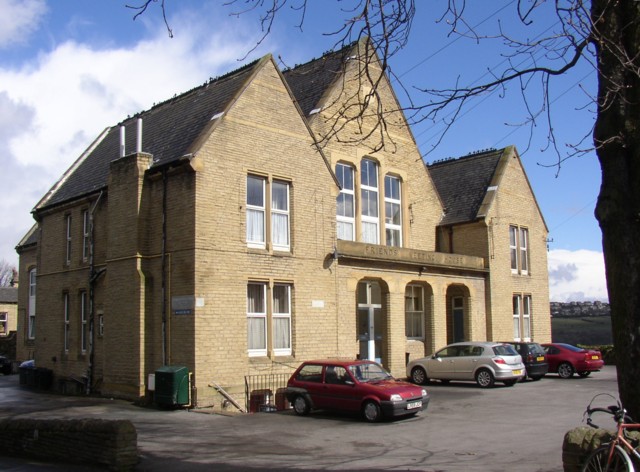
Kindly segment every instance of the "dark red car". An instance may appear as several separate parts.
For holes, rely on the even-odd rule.
[[[425,388],[403,381],[396,380],[383,368],[375,362],[364,360],[317,360],[304,362],[289,379],[286,391],[286,395],[296,414],[305,415],[314,409],[353,412],[360,412],[368,422],[376,422],[382,417],[390,417],[411,416],[427,408],[430,398]]]
[[[598,371],[605,365],[600,351],[591,349],[585,349],[568,344],[562,343],[551,343],[542,345],[545,351],[550,373],[557,373],[562,378],[571,378],[575,372],[581,377],[588,377],[592,371]]]

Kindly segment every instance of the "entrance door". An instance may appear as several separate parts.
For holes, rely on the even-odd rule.
[[[453,333],[453,342],[458,342],[465,341],[464,336],[464,301],[463,297],[454,297],[452,300]]]
[[[358,300],[357,325],[357,333],[360,344],[360,358],[372,360],[382,364],[382,346],[383,338],[382,329],[383,325],[382,314],[381,291],[378,282],[368,281],[359,283],[357,292]]]

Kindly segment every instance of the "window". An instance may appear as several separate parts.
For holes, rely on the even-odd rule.
[[[65,215],[66,235],[65,239],[66,243],[65,252],[65,262],[68,266],[71,261],[71,247],[72,237],[71,228],[72,220],[71,215]]]
[[[87,261],[89,257],[90,247],[89,249],[90,231],[90,216],[88,210],[83,210],[83,251],[82,256],[84,261]]]
[[[272,241],[274,250],[290,251],[289,232],[289,185],[285,182],[275,181],[272,183],[271,214],[271,225]]]
[[[362,238],[363,242],[374,244],[378,244],[379,238],[378,184],[377,164],[373,161],[364,158],[361,163],[361,196]]]
[[[99,313],[98,316],[98,336],[101,337],[104,335],[104,315],[101,313]]]
[[[263,283],[249,283],[247,289],[247,309],[248,331],[248,350],[250,356],[265,356],[267,352],[266,337],[266,292],[267,284]]]
[[[87,293],[83,290],[80,294],[80,303],[81,337],[81,351],[83,354],[87,352],[88,338],[88,327],[87,304]]]
[[[388,175],[385,178],[385,219],[386,241],[386,246],[402,246],[402,240],[401,191],[400,178]]]
[[[27,337],[32,340],[35,339],[36,310],[36,268],[30,270],[29,275],[29,289],[28,312]]]
[[[0,312],[0,335],[6,335],[8,332],[8,312]]]
[[[247,178],[247,247],[265,249],[267,244],[266,231],[267,212],[270,212],[271,235],[271,243],[275,251],[290,251],[290,183],[276,180],[271,183],[271,197],[268,208],[266,198],[267,178],[250,175]]]
[[[247,180],[247,243],[249,247],[265,248],[265,178],[248,175]]]
[[[416,285],[408,285],[405,292],[405,313],[406,337],[410,339],[424,339],[424,318],[423,287]]]
[[[291,285],[287,284],[275,283],[271,289],[272,297],[270,307],[267,303],[267,283],[252,283],[248,283],[247,294],[248,349],[249,356],[266,356],[270,345],[275,356],[291,354]]]
[[[515,274],[519,273],[523,275],[527,275],[529,271],[529,266],[528,229],[512,225],[509,228],[511,272]]]
[[[63,295],[63,318],[64,324],[63,329],[64,331],[63,336],[63,340],[64,352],[68,352],[70,343],[70,319],[69,294],[65,292]]]
[[[274,355],[291,355],[291,332],[290,285],[280,284],[275,284],[273,288],[273,341]]]
[[[354,174],[354,169],[350,166],[343,164],[336,164],[336,175],[341,187],[340,192],[337,198],[337,238],[343,240],[348,240],[353,241],[355,238],[355,222],[354,218],[355,214]]]
[[[513,318],[514,340],[519,341],[530,341],[531,337],[531,295],[526,295],[517,294],[513,296]]]

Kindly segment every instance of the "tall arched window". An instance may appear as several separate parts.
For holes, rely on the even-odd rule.
[[[355,238],[355,205],[354,182],[354,168],[348,165],[339,163],[336,166],[336,175],[340,185],[340,193],[337,198],[337,207],[336,211],[337,227],[337,239],[353,241]]]
[[[29,271],[29,289],[28,312],[28,318],[27,335],[28,339],[35,339],[36,308],[36,269],[34,268]]]
[[[374,244],[379,244],[379,208],[378,199],[378,166],[374,161],[367,159],[363,159],[361,163],[361,207],[362,229],[362,238],[363,242]]]

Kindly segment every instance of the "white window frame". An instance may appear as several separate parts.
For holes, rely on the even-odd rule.
[[[528,244],[529,240],[528,229],[520,226],[519,231],[519,251],[520,273],[523,275],[528,275],[529,264],[528,249]]]
[[[83,210],[83,251],[82,258],[83,256],[83,261],[87,261],[89,257],[90,249],[89,251],[90,228],[90,215],[88,210]]]
[[[81,353],[85,354],[88,348],[88,331],[87,302],[87,291],[80,291],[80,305],[81,337]]]
[[[65,235],[65,264],[70,266],[71,261],[72,239],[72,217],[69,213],[65,217],[66,234]]]
[[[518,239],[519,232],[517,226],[511,225],[509,227],[509,244],[510,254],[511,274],[517,274],[519,266]]]
[[[379,195],[378,163],[370,159],[362,159],[361,164],[361,184],[360,193],[361,199],[360,204],[361,212],[362,234],[362,241],[366,243],[375,244],[379,244],[380,236],[380,227],[379,216],[380,212]],[[370,201],[375,202],[375,215],[370,214],[372,209],[367,203]],[[367,231],[366,229],[370,224],[376,231]],[[369,199],[364,196],[370,194],[373,198]],[[372,240],[368,235],[374,236]],[[369,177],[366,182],[364,178]]]
[[[399,177],[392,175],[386,175],[384,188],[385,192],[385,225],[386,245],[391,246],[402,247],[402,203],[401,199],[402,187],[402,183]],[[393,183],[397,183],[397,190],[398,194],[396,198],[389,194],[388,182]],[[393,216],[391,211],[389,211],[389,207],[392,208],[397,207],[400,223],[393,223]],[[397,241],[390,241],[389,232],[397,232],[398,236]]]
[[[36,321],[36,288],[37,272],[35,268],[34,268],[29,271],[29,290],[28,313],[27,338],[30,340],[34,340],[36,335],[35,333]]]
[[[424,289],[421,285],[413,284],[406,285],[405,294],[405,334],[407,339],[414,340],[423,340],[425,329],[424,323],[425,317]],[[418,310],[416,306],[415,300],[419,300],[420,306]],[[417,321],[418,333],[413,332]]]
[[[247,246],[253,248],[266,249],[266,177],[251,174],[247,175],[246,194],[246,226],[247,224],[246,234]],[[262,185],[262,206],[255,203],[249,203],[249,184],[250,180],[260,181]],[[260,219],[262,223],[262,231],[251,231],[255,229],[252,221],[259,222]]]
[[[270,209],[271,215],[271,240],[273,245],[273,249],[277,251],[290,251],[290,183],[282,180],[274,180],[271,185],[271,205]],[[276,188],[284,188],[286,192],[285,203],[287,208],[276,208]],[[283,231],[284,235],[277,231],[282,225],[277,224],[277,220],[284,221]]]
[[[523,295],[522,301],[523,299],[522,308],[523,308],[522,315],[522,329],[523,341],[531,341],[531,317],[532,299],[531,295]]]
[[[7,335],[8,333],[8,312],[0,312],[0,335]]]
[[[513,330],[513,337],[515,341],[521,341],[522,332],[521,323],[522,301],[522,296],[519,294],[514,294],[512,298],[512,308]]]
[[[340,184],[340,193],[337,199],[336,211],[337,229],[337,239],[354,241],[356,233],[355,220],[356,205],[355,190],[355,171],[353,166],[339,162],[336,166],[336,175]],[[340,207],[338,203],[339,199],[343,201],[347,200],[351,200],[351,216],[339,213]],[[343,177],[350,174],[350,183]],[[341,206],[346,209],[346,204]]]
[[[292,354],[291,343],[292,322],[291,309],[291,284],[277,283],[273,286],[272,295],[273,300],[272,303],[272,326],[273,352],[274,356],[288,356]],[[288,320],[288,329],[287,338],[285,341],[286,346],[282,347],[276,347],[276,320]],[[286,291],[286,309],[281,312],[276,312],[276,287],[283,287]]]
[[[249,357],[266,356],[267,354],[267,283],[263,282],[249,282],[247,286],[247,344]],[[263,347],[253,348],[251,346],[252,333],[251,330],[251,325],[253,320],[262,320],[263,326],[263,333],[262,340]],[[251,286],[258,286],[262,288],[263,293],[262,295],[263,305],[259,311],[254,309],[252,311],[252,305],[249,298]]]
[[[97,333],[99,337],[103,337],[104,333],[104,315],[103,313],[99,313],[98,316],[98,333]]]
[[[63,296],[63,348],[65,353],[69,353],[70,341],[70,316],[69,293],[64,291]]]

